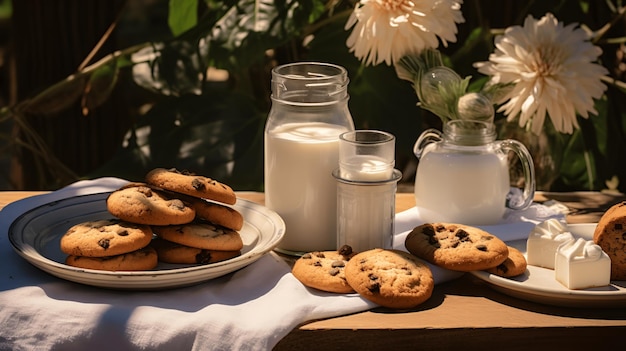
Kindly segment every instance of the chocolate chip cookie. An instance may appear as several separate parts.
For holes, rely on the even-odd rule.
[[[523,254],[520,251],[513,247],[509,246],[508,249],[509,253],[507,259],[503,262],[497,266],[486,270],[486,272],[497,275],[503,277],[514,277],[522,274],[526,271],[527,265],[527,261]]]
[[[382,306],[397,309],[405,309],[415,307],[429,299],[434,288],[434,280],[430,268],[414,256],[404,251],[394,250],[374,249],[359,253],[347,262],[345,269],[346,278],[350,286],[363,297]]]
[[[593,238],[593,242],[601,247],[604,252],[611,258],[611,280],[626,280],[626,200],[612,206],[602,215],[595,230]]]
[[[106,200],[107,210],[114,216],[129,222],[150,225],[162,225],[181,224],[188,223],[194,220],[196,214],[194,209],[189,206],[186,202],[169,194],[142,183],[131,183],[111,193]]]
[[[336,251],[312,252],[303,255],[293,264],[292,273],[296,279],[306,286],[316,289],[328,292],[341,293],[351,293],[355,291],[347,282],[344,269],[347,263],[355,254],[349,246],[345,246]]]
[[[506,244],[497,237],[478,228],[459,224],[447,223],[426,223],[413,229],[407,236],[405,240],[405,246],[409,252],[431,263],[444,268],[457,271],[465,271],[484,270],[495,267],[505,261],[508,256],[508,249]]]
[[[221,226],[237,231],[243,227],[244,220],[242,214],[235,209],[231,207],[202,199],[195,198],[190,200],[190,203],[196,212],[196,217]]]
[[[231,205],[236,203],[236,196],[233,190],[227,185],[207,177],[194,174],[190,172],[181,171],[174,169],[157,168],[151,171],[147,174],[145,179],[148,184],[168,190],[192,196],[216,201]]]
[[[158,263],[157,252],[151,247],[149,246],[138,250],[123,254],[112,256],[103,257],[67,256],[65,263],[71,266],[88,269],[115,271],[142,271],[154,269]]]
[[[151,228],[146,225],[137,224],[125,222],[117,219],[104,219],[106,220],[90,221],[77,224],[68,229],[65,234],[61,237],[60,243],[60,247],[63,252],[68,255],[94,257],[99,257],[112,256],[126,253],[140,249],[148,245],[152,239],[153,235]]]
[[[240,251],[243,247],[243,242],[239,233],[230,229],[215,225],[209,222],[195,221],[189,224],[166,226],[152,226],[152,230],[161,238],[176,243],[183,245],[207,250],[230,251]]]
[[[171,242],[160,238],[157,238],[152,241],[151,246],[154,247],[158,255],[158,260],[162,262],[180,264],[197,264],[204,265],[218,262],[233,258],[241,255],[241,251],[223,251],[199,249]]]

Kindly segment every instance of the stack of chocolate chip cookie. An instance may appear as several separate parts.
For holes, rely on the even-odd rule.
[[[122,270],[128,270],[132,271],[153,269],[158,263],[156,250],[150,246],[153,235],[149,226],[141,224],[136,224],[114,219],[106,219],[81,223],[73,226],[65,233],[60,242],[60,247],[63,252],[68,255],[65,262],[69,265],[82,268],[117,271]]]
[[[236,198],[234,191],[226,185],[206,177],[175,170],[158,168],[151,171],[146,175],[145,183],[130,183],[111,193],[106,200],[107,211],[117,219],[112,220],[82,223],[69,230],[61,239],[61,250],[68,255],[67,264],[84,268],[110,270],[152,270],[159,261],[182,264],[208,264],[239,256],[244,243],[238,231],[243,227],[243,216],[229,205],[235,204]],[[142,265],[135,264],[140,255],[142,259]],[[127,256],[132,252],[132,260]]]
[[[161,261],[169,263],[196,264],[207,264],[225,260],[240,255],[243,247],[243,241],[238,231],[243,227],[243,216],[237,210],[225,205],[233,205],[237,201],[234,191],[226,185],[209,178],[179,171],[172,169],[168,170],[160,168],[147,173],[146,183],[153,187],[167,191],[182,202],[194,215],[191,221],[180,223],[154,223],[151,228],[157,236],[153,243]]]

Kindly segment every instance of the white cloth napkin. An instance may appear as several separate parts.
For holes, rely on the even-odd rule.
[[[94,180],[81,181],[54,192],[29,198],[7,205],[0,214],[0,349],[75,350],[205,350],[270,349],[295,327],[306,321],[343,315],[370,309],[377,306],[355,294],[330,294],[306,288],[290,274],[290,268],[281,258],[271,253],[239,271],[195,286],[161,291],[115,291],[77,284],[54,277],[32,266],[13,251],[7,236],[9,226],[20,214],[39,205],[73,196],[115,190],[128,181],[115,178],[102,178]],[[397,215],[395,248],[403,250],[406,231],[421,223],[415,209],[411,209]],[[460,274],[433,267],[436,284],[455,278]]]
[[[151,292],[118,291],[102,289],[69,282],[52,276],[32,266],[13,251],[7,236],[8,228],[15,218],[26,211],[39,205],[71,196],[115,190],[125,183],[124,179],[103,178],[95,180],[78,182],[55,192],[26,199],[7,205],[0,213],[0,321],[0,349],[76,350],[205,350],[270,349],[296,326],[306,321],[363,311],[376,306],[355,294],[340,295],[323,293],[306,288],[291,275],[289,266],[279,257],[269,254],[241,270],[217,279],[191,287]]]

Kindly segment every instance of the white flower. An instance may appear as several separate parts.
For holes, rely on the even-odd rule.
[[[384,62],[389,66],[408,53],[418,53],[425,48],[436,48],[440,39],[445,47],[448,42],[456,42],[457,24],[465,21],[460,10],[462,0],[360,0],[357,4],[346,24],[345,29],[353,28],[347,41],[347,45],[357,58],[367,65],[371,64],[375,65]]]
[[[547,113],[557,131],[571,134],[574,128],[579,128],[576,114],[588,119],[589,113],[597,114],[593,100],[601,97],[607,87],[600,80],[608,72],[603,66],[593,63],[601,53],[601,49],[592,44],[587,33],[575,24],[565,26],[549,13],[537,21],[528,15],[523,26],[508,27],[504,34],[495,38],[496,51],[489,56],[489,61],[475,64],[479,72],[491,76],[490,83],[513,83],[514,87],[498,102],[508,101],[497,110],[506,114],[508,121],[513,121],[519,114],[519,126],[528,127],[536,134],[540,133]]]

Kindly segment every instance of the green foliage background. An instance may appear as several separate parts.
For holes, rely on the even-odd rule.
[[[411,85],[397,78],[394,68],[384,65],[364,67],[348,50],[345,44],[349,32],[343,29],[355,1],[323,0],[170,0],[168,18],[172,36],[121,49],[28,100],[2,110],[1,118],[25,119],[28,111],[46,111],[52,113],[79,99],[87,110],[96,108],[123,84],[136,85],[148,93],[144,96],[150,108],[128,113],[136,119],[114,158],[89,174],[78,175],[79,179],[112,175],[138,181],[150,169],[156,167],[175,167],[205,174],[228,183],[238,190],[263,190],[263,128],[270,105],[270,71],[275,65],[298,61],[317,61],[330,62],[344,66],[349,73],[350,108],[357,128],[382,129],[397,136],[397,166],[405,173],[404,181],[411,181],[416,161],[412,151],[413,144],[423,129],[440,126],[439,118],[416,106],[417,98]],[[609,24],[607,32],[596,43],[605,50],[601,60],[616,81],[623,78],[623,38],[626,34],[621,1],[598,1],[568,0],[531,1],[465,0],[462,9],[466,22],[459,25],[458,42],[440,48],[448,64],[462,76],[472,76],[472,85],[476,90],[486,81],[471,65],[477,61],[485,61],[493,50],[493,36],[511,25],[520,25],[528,14],[538,18],[550,11],[565,24],[578,21],[594,32]],[[571,135],[551,135],[552,144],[559,147],[551,152],[563,161],[551,190],[599,190],[605,188],[605,181],[615,175],[621,179],[619,190],[626,192],[625,98],[619,84],[610,84],[605,98],[597,103],[599,115],[587,120],[579,119],[582,129]],[[212,81],[207,73],[210,67],[229,71],[227,81]],[[73,181],[65,179],[54,184]]]

